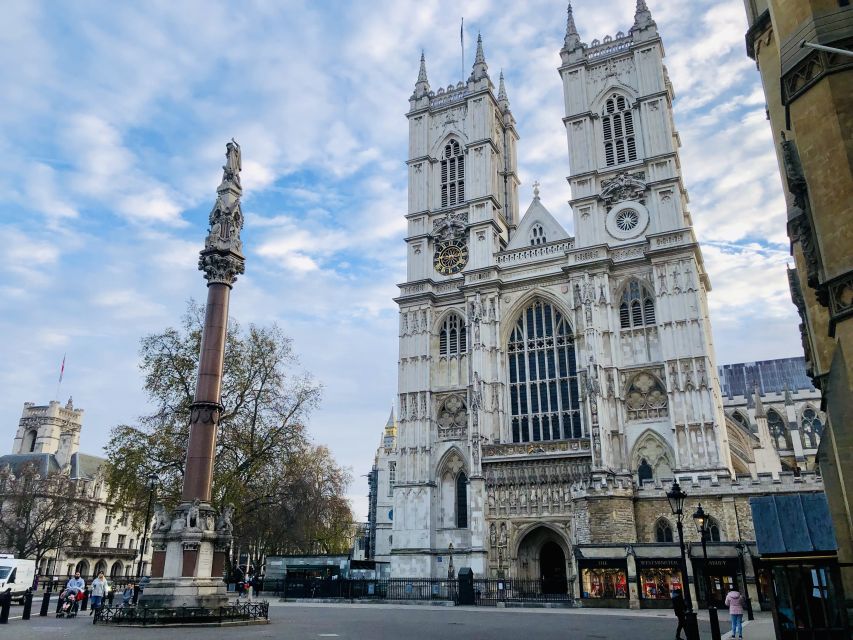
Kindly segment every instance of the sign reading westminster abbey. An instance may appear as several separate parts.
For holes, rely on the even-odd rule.
[[[455,567],[470,566],[477,575],[576,580],[582,545],[656,542],[655,526],[669,514],[661,479],[681,478],[686,487],[716,487],[702,501],[734,493],[735,472],[772,472],[779,487],[779,463],[756,456],[740,470],[733,461],[714,353],[707,300],[710,285],[688,210],[672,113],[673,90],[664,65],[662,41],[645,2],[640,0],[629,32],[582,44],[570,9],[559,72],[563,86],[574,237],[544,208],[537,193],[523,214],[518,203],[517,147],[519,139],[502,75],[494,87],[480,39],[469,80],[431,90],[423,56],[409,111],[407,279],[400,287],[398,414],[390,419],[376,459],[380,474],[374,556],[391,562],[392,576],[447,577],[451,544]],[[722,503],[717,512],[723,540],[753,539],[751,530],[734,532]],[[745,448],[772,447],[765,420]]]

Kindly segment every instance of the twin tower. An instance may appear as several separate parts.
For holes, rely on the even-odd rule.
[[[633,515],[615,528],[621,510],[630,508],[630,490],[612,495],[613,504],[589,497],[596,478],[604,473],[629,488],[638,481],[687,474],[728,474],[731,467],[706,298],[710,286],[693,230],[678,155],[679,138],[672,117],[673,91],[663,62],[664,48],[646,2],[638,0],[632,28],[587,44],[580,39],[570,5],[564,43],[560,52],[574,237],[542,205],[537,190],[525,213],[519,208],[517,158],[518,133],[502,75],[495,89],[480,37],[468,81],[432,90],[423,56],[409,111],[407,281],[400,285],[398,435],[380,449],[379,467],[389,472],[388,511],[380,509],[375,553],[390,558],[394,576],[447,576],[448,549],[452,544],[455,566],[471,566],[476,574],[539,578],[539,569],[521,558],[524,538],[544,525],[568,558],[573,544],[637,539]]]

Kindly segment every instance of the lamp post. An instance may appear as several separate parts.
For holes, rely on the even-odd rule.
[[[455,579],[455,571],[453,561],[453,551],[454,547],[452,542],[450,542],[448,548],[449,556],[448,579]]]
[[[682,491],[676,480],[667,494],[672,513],[676,518],[680,549],[682,580],[684,591],[685,613],[685,632],[688,640],[699,640],[699,634],[697,616],[693,609],[690,591],[683,534],[683,509],[686,493]]]
[[[142,577],[143,564],[143,560],[147,542],[147,536],[150,523],[150,514],[154,492],[155,491],[158,478],[155,473],[150,473],[147,477],[147,485],[149,492],[144,523],[143,536],[140,546],[140,556],[137,568],[137,580]]]
[[[706,541],[708,537],[710,518],[699,503],[693,517],[697,530],[701,537],[704,561],[704,570],[703,570],[711,631],[712,636],[712,640],[720,640],[720,630],[717,609],[713,601],[711,594],[711,584],[708,572],[708,561]]]
[[[747,619],[751,621],[754,620],[754,615],[751,600],[749,595],[744,557],[745,553],[748,552],[748,546],[742,542],[738,542],[737,549],[739,560],[740,571],[742,576],[744,602],[747,613]]]

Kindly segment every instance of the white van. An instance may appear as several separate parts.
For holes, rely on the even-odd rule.
[[[18,559],[7,557],[0,557],[0,593],[10,591],[14,599],[22,600],[26,590],[32,587],[35,577],[35,560]]]

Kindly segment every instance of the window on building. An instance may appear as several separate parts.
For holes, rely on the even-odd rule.
[[[673,542],[673,532],[671,524],[664,518],[660,518],[657,522],[655,528],[655,538],[656,542]]]
[[[451,356],[463,354],[467,352],[467,339],[465,323],[461,316],[455,313],[451,313],[445,319],[440,330],[439,337],[439,350],[440,356]]]
[[[645,458],[643,458],[637,470],[639,483],[641,487],[644,480],[653,480],[653,470],[651,466]]]
[[[823,424],[817,412],[812,407],[807,407],[803,412],[801,421],[803,444],[806,448],[815,448],[819,445],[823,430]]]
[[[131,549],[136,549],[135,542],[136,541],[132,538],[131,538],[128,544],[128,548]]]
[[[465,199],[464,190],[464,154],[457,140],[451,140],[445,147],[443,156],[441,160],[441,207],[447,207],[462,203]]]
[[[636,140],[633,119],[633,113],[627,99],[623,95],[613,94],[607,99],[602,115],[602,123],[606,166],[613,166],[637,160]]]
[[[709,518],[708,531],[708,540],[715,542],[720,542],[722,539],[721,533],[721,529],[719,524],[714,518]]]
[[[732,415],[733,420],[743,427],[746,430],[754,433],[756,431],[756,427],[750,424],[747,418],[739,411],[735,411]]]
[[[24,446],[24,451],[33,452],[35,451],[37,436],[37,430],[31,430],[27,432],[25,441]]]
[[[767,412],[767,422],[769,431],[774,443],[778,450],[789,450],[793,448],[789,429],[788,429],[782,416],[776,411],[772,409]]]
[[[122,511],[121,516],[119,522],[120,525],[125,526],[128,524],[128,516],[129,518],[127,511]]]
[[[539,245],[547,243],[547,239],[545,233],[545,231],[541,224],[537,224],[539,223],[533,225],[530,232],[530,243],[532,246]]]
[[[629,328],[636,328],[648,325],[654,325],[656,321],[654,299],[652,294],[636,280],[631,280],[623,292],[620,307],[620,327],[624,329]]]
[[[575,346],[571,328],[561,313],[548,302],[536,300],[521,313],[511,334],[507,346],[513,442],[542,441],[584,437],[585,433],[581,420],[580,413]]]
[[[117,536],[119,537],[118,538],[116,547],[119,549],[123,549],[125,545],[126,539],[126,535],[121,534]]]
[[[107,510],[104,521],[107,526],[113,522],[114,515],[112,511],[111,510]]]
[[[105,548],[109,547],[110,534],[108,533],[103,533],[101,536],[100,546],[101,548]]]
[[[389,461],[388,466],[388,497],[393,497],[393,489],[395,484],[396,478],[396,462],[393,461]]]
[[[668,415],[668,400],[666,391],[658,378],[646,372],[640,372],[633,378],[628,388],[625,401],[629,420],[641,420],[658,418]]]
[[[459,472],[456,478],[456,524],[457,528],[467,528],[468,524],[468,511],[467,488],[467,478],[464,472]]]

